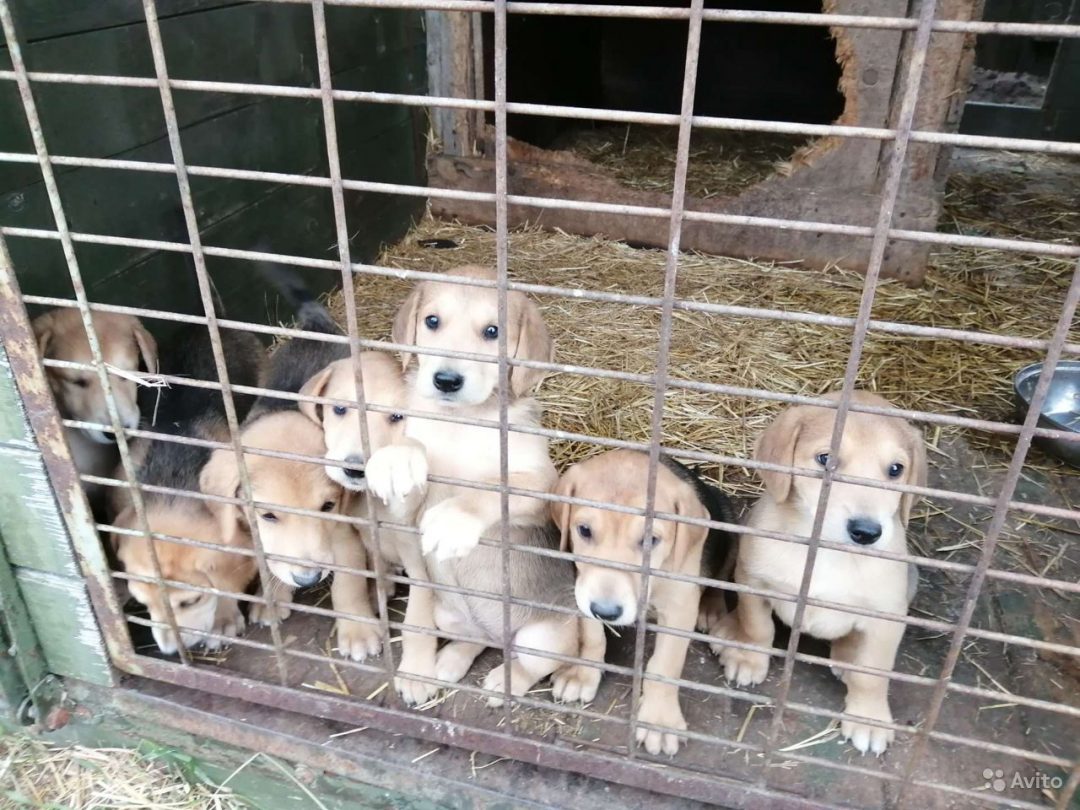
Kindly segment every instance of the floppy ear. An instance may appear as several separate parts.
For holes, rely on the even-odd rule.
[[[770,424],[759,438],[753,455],[756,460],[780,465],[793,466],[795,449],[806,410],[800,406],[784,411]],[[768,492],[778,502],[783,502],[788,498],[792,484],[793,474],[763,470],[759,471]]]
[[[910,460],[910,465],[905,482],[915,486],[926,486],[928,478],[927,460],[924,437],[921,430],[911,425],[907,425],[906,430]],[[901,498],[900,513],[902,524],[906,527],[909,521],[912,509],[922,496],[912,493],[904,493]]]
[[[672,558],[672,570],[681,571],[687,559],[696,552],[700,555],[700,549],[704,544],[709,532],[708,527],[677,522],[675,526],[675,535]],[[710,515],[691,487],[683,481],[677,482],[678,489],[674,501],[674,513],[679,516],[700,519],[709,519]],[[700,571],[689,572],[698,575]]]
[[[239,489],[239,472],[234,451],[219,449],[213,451],[209,460],[200,473],[199,478],[199,487],[204,494],[228,497],[236,497]],[[242,511],[238,505],[211,501],[205,501],[206,506],[218,521],[222,536],[222,540],[225,545],[234,545],[242,528]]]
[[[155,340],[149,332],[140,323],[136,321],[133,331],[133,337],[139,349],[142,360],[147,372],[151,374],[158,374],[158,362],[157,345]]]
[[[560,551],[567,551],[569,547],[569,525],[573,506],[569,503],[553,501],[549,505],[552,519],[559,528],[560,532]],[[565,497],[574,497],[577,481],[577,464],[567,470],[556,484],[553,494]]]
[[[332,364],[323,369],[304,383],[299,392],[302,395],[317,397],[322,397],[336,367]],[[298,403],[301,412],[322,428],[323,412],[323,404],[303,401]]]
[[[423,295],[424,284],[420,283],[413,290],[400,307],[395,316],[392,327],[392,342],[400,344],[415,345],[416,341],[417,323]],[[399,354],[403,371],[407,369],[412,357],[412,353],[403,351]]]
[[[48,354],[48,350],[53,336],[52,325],[53,321],[51,315],[46,315],[40,317],[34,321],[32,325],[37,339],[39,354],[42,359],[46,358]]]
[[[551,362],[553,358],[553,346],[548,329],[536,304],[522,294],[518,308],[517,331],[517,339],[512,352],[514,359]],[[510,369],[509,378],[512,392],[517,397],[524,396],[539,384],[547,372],[536,369],[515,366]]]

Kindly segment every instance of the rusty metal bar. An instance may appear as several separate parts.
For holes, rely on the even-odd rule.
[[[923,724],[915,740],[905,771],[905,777],[910,780],[924,754],[928,739],[938,720],[949,683],[953,677],[963,644],[972,620],[983,585],[1009,511],[1009,501],[1020,479],[1026,457],[1031,445],[1035,426],[1047,397],[1056,368],[1061,356],[1061,350],[1072,324],[1080,299],[1080,262],[1077,263],[1044,364],[1051,372],[1039,376],[1032,398],[1031,405],[1011,459],[990,524],[983,538],[981,556],[970,581],[962,612],[955,626],[952,639],[939,680],[928,705]],[[904,794],[902,789],[897,800]]]
[[[888,243],[888,234],[900,189],[921,80],[938,0],[921,0],[919,7],[919,23],[908,51],[909,64],[900,99],[897,117],[897,132],[885,179],[860,303],[831,438],[828,461],[825,468],[794,614],[790,624],[791,630],[764,755],[764,767],[759,781],[764,785],[768,780],[768,769],[774,755],[794,672],[795,654],[802,631],[802,625],[834,473],[836,469],[851,397],[854,392],[874,298]]]
[[[271,582],[271,575],[265,559],[253,502],[251,481],[245,460],[238,419],[215,310],[214,295],[201,248],[201,238],[182,147],[179,124],[172,96],[160,27],[157,18],[156,0],[143,0],[143,10],[157,78],[161,103],[182,206],[198,285],[218,378],[221,384],[222,397],[233,450],[237,459],[240,483],[245,502],[243,509],[248,523],[261,581],[266,584]],[[269,587],[264,587],[264,593],[271,618],[271,632],[276,649],[283,646],[274,598]],[[286,658],[279,653],[276,657],[281,683],[289,681]]]
[[[123,470],[129,484],[135,482],[135,469],[116,404],[111,381],[88,305],[88,299],[79,264],[70,235],[66,215],[49,157],[43,129],[27,73],[11,12],[7,0],[0,1],[0,18],[8,51],[15,74],[23,109],[31,135],[54,220],[61,243],[96,374],[105,396],[106,409],[117,444]],[[178,653],[184,665],[190,665],[190,659],[179,630],[171,601],[165,598],[163,605],[167,622],[176,639]],[[145,531],[150,532],[145,505],[141,493],[133,490],[132,501],[137,521]],[[157,576],[161,576],[160,562],[155,544],[150,541],[149,548],[152,568]],[[11,262],[5,245],[3,249],[6,264]],[[12,269],[8,283],[15,284],[15,275]]]

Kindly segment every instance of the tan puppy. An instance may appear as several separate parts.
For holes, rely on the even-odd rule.
[[[915,589],[917,570],[905,563],[830,549],[819,549],[808,592],[811,598],[906,616]],[[922,434],[901,419],[851,412],[847,416],[837,468],[838,473],[874,480],[925,486],[927,470]],[[826,541],[870,547],[896,553],[908,553],[905,532],[916,496],[838,481],[831,486],[821,537]],[[806,607],[801,631],[831,641],[833,660],[891,671],[905,627],[902,622],[868,618],[832,609]],[[836,411],[830,408],[796,407],[783,412],[760,437],[754,456],[760,461],[818,470],[826,465]],[[775,472],[762,472],[767,489],[746,520],[749,527],[810,536],[821,485],[820,479]],[[740,584],[797,595],[806,563],[806,546],[757,536],[749,532],[741,536],[734,579]],[[771,647],[774,638],[773,612],[789,625],[795,612],[795,602],[739,593],[737,611],[721,620],[709,633],[742,643]],[[848,689],[844,713],[892,723],[886,677],[845,670],[837,672]],[[769,654],[713,645],[724,663],[726,678],[742,686],[760,683],[767,676]],[[880,754],[894,738],[894,731],[846,719],[841,731],[859,751]],[[889,401],[868,392],[855,392],[854,403],[890,407]]]
[[[500,538],[500,494],[464,487],[424,482],[428,468],[435,475],[496,484],[500,481],[499,431],[410,416],[405,422],[406,442],[378,450],[366,466],[370,491],[390,506],[412,513],[426,557],[422,558],[414,536],[402,541],[402,557],[411,576],[491,593],[496,599],[462,596],[412,587],[408,623],[489,640],[491,646],[503,644],[501,595],[507,587],[521,599],[569,607],[572,603],[572,565],[526,552],[512,552],[511,582],[503,582],[501,550],[478,544],[481,537]],[[393,339],[398,343],[496,356],[498,335],[496,290],[425,281],[417,286],[394,318]],[[409,410],[498,421],[498,373],[496,364],[420,355],[408,376]],[[405,677],[414,673],[453,683],[463,678],[485,645],[453,640],[436,653],[435,637],[406,633],[396,686],[407,703],[425,702],[437,688]],[[578,654],[578,621],[561,614],[516,606],[511,611],[512,639],[521,646],[571,655]],[[548,491],[557,478],[544,438],[511,431],[508,436],[509,486]],[[553,354],[550,339],[537,307],[521,293],[510,293],[507,343],[514,359],[549,360]],[[558,543],[543,502],[531,497],[510,497],[510,542],[552,548]],[[504,666],[510,665],[513,694],[520,695],[560,667],[559,661],[541,656],[521,653],[487,675],[485,688],[502,690]],[[538,406],[528,395],[543,375],[530,369],[513,368],[509,379],[509,422],[514,425],[539,425]],[[493,270],[469,266],[451,273],[494,280]],[[595,682],[570,689],[587,701],[596,693]],[[404,355],[403,368],[412,366],[412,355]],[[419,560],[417,571],[410,570],[409,560]]]
[[[550,509],[561,534],[562,548],[597,560],[596,564],[578,560],[575,597],[582,614],[616,625],[634,625],[642,588],[640,572],[607,568],[603,562],[614,562],[641,567],[646,548],[651,549],[649,560],[652,570],[714,577],[733,540],[725,532],[666,520],[654,520],[650,537],[644,535],[645,517],[556,501]],[[555,489],[556,494],[642,509],[646,506],[648,459],[647,454],[615,449],[570,466]],[[675,460],[662,456],[656,479],[655,510],[660,513],[730,522],[730,510],[725,497]],[[679,705],[677,686],[644,679],[637,720],[674,729],[670,734],[639,727],[636,738],[650,753],[674,755],[679,747],[679,731],[688,728]],[[701,586],[664,578],[650,577],[646,605],[656,613],[658,624],[678,630],[693,631],[698,614]],[[647,672],[672,678],[681,676],[689,643],[688,639],[662,633],[657,636],[654,651],[647,664]],[[598,621],[583,621],[583,657],[603,660],[605,636]]]
[[[297,560],[270,559],[267,564],[274,578],[261,586],[282,601],[291,601],[294,589],[308,587],[328,577],[332,565],[360,569],[367,568],[362,538],[350,524],[289,513],[276,506],[335,514],[351,514],[350,496],[328,475],[323,465],[245,453],[245,465],[249,473],[256,509],[260,541],[266,553]],[[322,427],[314,419],[314,408],[302,411],[296,401],[263,395],[256,401],[242,431],[242,444],[248,448],[322,457],[327,453]],[[272,355],[265,388],[297,394],[326,367],[349,352],[343,344],[298,338],[282,343]],[[338,652],[357,661],[381,652],[381,632],[378,624],[338,619],[336,625]],[[366,576],[337,571],[331,589],[333,609],[373,620]],[[216,450],[199,478],[203,492],[233,496],[242,496],[236,454],[231,450]],[[285,290],[300,312],[299,329],[335,335],[342,334],[324,307],[309,296],[300,284]],[[262,605],[256,605],[252,612],[254,621],[265,623],[286,619],[291,610],[279,604],[276,617]],[[244,511],[235,506],[221,512],[224,522],[244,522]]]
[[[220,522],[217,504],[179,495],[144,491],[142,496],[151,532],[220,546],[220,551],[157,539],[153,541],[163,579],[242,594],[257,574],[254,558],[229,549],[251,549],[251,538],[243,525]],[[203,645],[214,650],[225,644],[223,639],[206,637],[208,631],[223,637],[241,634],[246,623],[235,598],[130,580],[129,593],[149,610],[154,638],[163,653],[177,652],[177,638],[167,623],[166,599],[170,602],[185,646]],[[210,389],[177,385],[161,390],[155,431],[218,442],[229,439],[221,393]],[[141,439],[132,444],[133,458],[137,460],[136,478],[140,483],[197,493],[199,471],[211,454],[205,447],[173,442]],[[204,326],[183,327],[166,346],[161,358],[164,372],[173,376],[210,381],[218,380],[209,337]],[[252,334],[224,330],[222,338],[230,379],[237,385],[257,385],[263,360],[262,346]],[[129,574],[151,578],[156,576],[148,538],[116,533],[111,538],[119,560]],[[142,530],[127,489],[116,489],[119,496],[112,499],[117,514],[112,522],[120,528]],[[251,403],[238,396],[236,404],[242,414]]]
[[[145,371],[156,374],[158,365],[157,347],[153,338],[136,318],[126,315],[97,312],[92,317],[104,361],[121,372]],[[111,425],[102,387],[96,371],[46,367],[45,371],[62,417],[69,419]],[[32,324],[42,358],[84,363],[92,363],[90,348],[79,310],[72,308],[59,308],[41,315]],[[116,463],[115,436],[102,430],[64,428],[76,468],[81,473],[100,476],[110,476]],[[139,427],[140,415],[137,399],[137,383],[132,379],[112,373],[110,380],[118,413],[125,429]],[[96,492],[98,487],[88,486],[88,491]]]

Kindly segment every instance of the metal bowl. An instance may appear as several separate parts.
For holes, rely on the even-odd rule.
[[[1071,432],[1080,436],[1080,361],[1064,361],[1057,364],[1048,395],[1038,422],[1040,427]],[[1043,367],[1040,362],[1021,369],[1014,377],[1014,389],[1017,411],[1021,420],[1026,417],[1034,390]],[[1061,439],[1036,438],[1035,443],[1046,452],[1064,461],[1071,466],[1080,468],[1080,441],[1069,441]]]

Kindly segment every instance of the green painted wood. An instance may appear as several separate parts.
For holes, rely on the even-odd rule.
[[[15,711],[30,692],[31,687],[38,685],[46,678],[48,671],[46,660],[38,643],[31,619],[15,581],[14,574],[4,550],[4,536],[0,532],[0,642],[0,694],[11,712]]]
[[[70,576],[79,576],[79,571],[40,455],[36,452],[7,448],[3,450],[4,463],[0,465],[0,532],[6,539],[8,556],[14,564]]]
[[[85,587],[81,579],[69,578],[24,568],[15,568],[15,577],[49,672],[60,676],[77,678],[99,685],[110,685],[115,681],[99,628]]]
[[[0,345],[0,444],[25,449],[34,446],[29,427],[8,361],[7,354]],[[0,454],[5,451],[0,447]]]
[[[128,0],[43,0],[15,0],[12,5],[16,22],[23,37],[28,41],[36,41],[105,27],[132,24],[142,20],[142,5]],[[172,16],[197,10],[233,4],[230,0],[157,0],[158,17],[165,19]]]

